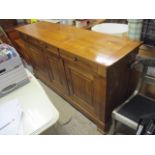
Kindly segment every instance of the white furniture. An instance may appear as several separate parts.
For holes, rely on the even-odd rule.
[[[103,23],[101,24],[100,24],[93,26],[91,30],[94,31],[104,33],[113,35],[118,36],[123,36],[128,34],[128,25],[126,24],[109,23]]]
[[[5,96],[1,98],[0,99],[0,104],[6,103],[6,102],[17,99],[21,104],[23,111],[22,122],[23,120],[23,128],[24,132],[22,132],[26,135],[37,134],[43,133],[42,132],[47,129],[51,126],[55,124],[59,118],[59,113],[52,103],[49,99],[42,87],[34,76],[28,71],[27,72],[28,76],[31,82],[22,87]]]

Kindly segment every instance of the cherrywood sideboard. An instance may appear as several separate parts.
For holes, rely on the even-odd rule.
[[[29,56],[35,75],[71,104],[95,123],[99,129],[105,132],[108,131],[111,115],[111,111],[128,97],[133,90],[130,65],[134,60],[141,42],[132,41],[126,38],[117,37],[81,29],[70,26],[58,24],[54,24],[45,22],[40,22],[38,23],[22,26],[16,29],[19,33],[25,45],[27,53],[25,54]]]

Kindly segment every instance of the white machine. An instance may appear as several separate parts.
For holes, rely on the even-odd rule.
[[[1,97],[24,85],[28,83],[29,81],[28,77],[25,70],[20,57],[16,50],[12,47],[6,44],[0,44],[0,97]]]

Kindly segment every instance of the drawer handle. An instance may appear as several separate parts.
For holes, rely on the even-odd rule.
[[[75,56],[73,59],[73,61],[77,61],[78,60]]]

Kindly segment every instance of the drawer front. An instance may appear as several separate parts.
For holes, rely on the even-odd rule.
[[[28,36],[27,41],[31,44],[36,46],[36,47],[40,46],[38,47],[45,47],[44,43],[38,40]]]
[[[21,38],[25,41],[35,46],[41,48],[39,47],[44,48],[45,47],[45,43],[34,38],[26,35],[24,34],[20,34]]]
[[[25,41],[27,41],[27,36],[22,33],[19,33],[20,37]]]
[[[12,31],[8,33],[8,35],[12,41],[16,41],[14,40],[19,38],[19,33],[17,31],[13,30]]]
[[[36,47],[41,48],[50,53],[52,53],[58,56],[59,56],[59,53],[58,48],[57,48],[53,46],[38,40],[32,37],[22,34],[20,34],[21,38],[25,41],[31,44],[32,46],[33,44],[36,48],[38,48]]]
[[[54,54],[58,56],[59,56],[59,52],[58,48],[55,47],[51,45],[47,44],[45,44],[45,49],[50,56],[50,54]]]
[[[65,59],[71,62],[76,66],[78,66],[82,68],[85,68],[89,70],[91,69],[91,71],[97,73],[98,71],[98,65],[94,63],[83,59],[77,56],[71,54],[65,51],[60,49],[59,52],[60,50],[60,56]]]
[[[28,48],[29,50],[30,48],[31,53],[33,51],[37,51],[37,53],[43,53],[43,50],[41,49],[35,48],[37,47],[29,43],[26,43],[26,45]]]

